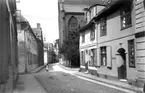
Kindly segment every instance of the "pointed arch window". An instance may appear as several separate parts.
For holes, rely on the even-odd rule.
[[[68,24],[68,31],[77,31],[78,23],[78,21],[76,17],[73,16],[69,19]]]

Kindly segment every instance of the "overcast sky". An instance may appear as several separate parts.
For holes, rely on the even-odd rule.
[[[19,2],[17,5],[18,10],[21,10],[21,14],[28,20],[32,28],[36,28],[36,24],[39,23],[41,24],[42,29],[44,36],[45,34],[46,40],[46,41],[52,43],[57,39],[59,38],[58,25],[58,11],[57,0],[20,0],[20,4]]]

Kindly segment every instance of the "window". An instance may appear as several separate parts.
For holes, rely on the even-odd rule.
[[[92,29],[90,32],[90,40],[94,40],[95,38],[95,29]]]
[[[128,52],[129,54],[128,53],[129,57],[129,67],[135,67],[135,52],[134,43],[134,39],[130,40],[128,42]]]
[[[85,65],[85,54],[84,53],[86,52],[82,51],[81,52],[81,65],[85,66],[83,65]]]
[[[132,23],[131,22],[131,7],[129,6],[125,6],[121,9],[120,13],[121,15],[121,29],[124,29],[130,27]]]
[[[89,66],[95,67],[94,66],[97,64],[95,62],[97,61],[96,56],[97,56],[96,53],[97,53],[96,49],[91,49],[89,53],[90,57],[91,57],[91,61],[89,62]]]
[[[85,34],[83,34],[82,37],[82,43],[86,42],[85,41]]]
[[[91,8],[90,12],[91,10],[91,15],[90,13],[91,16],[91,20],[94,16],[94,8]]]
[[[73,16],[69,19],[68,24],[68,31],[77,31],[78,24],[78,20]]]
[[[88,11],[87,14],[87,23],[89,23],[91,19],[91,11]]]
[[[107,64],[107,55],[106,50],[106,46],[99,48],[101,49],[100,53],[101,51],[101,65],[102,65],[106,66]]]
[[[100,24],[100,36],[105,36],[107,34],[106,31],[107,26],[105,25],[107,25],[106,22],[106,18],[102,18]]]

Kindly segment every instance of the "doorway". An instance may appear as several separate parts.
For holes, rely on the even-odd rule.
[[[126,71],[127,73],[126,68],[126,56],[125,49],[122,48],[118,49],[117,53],[118,51],[120,58],[119,62],[120,61],[122,64],[121,63],[120,67],[118,67],[118,78],[121,79],[126,79],[126,75],[127,77],[126,73],[127,75]]]

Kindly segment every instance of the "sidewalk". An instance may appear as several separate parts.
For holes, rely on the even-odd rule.
[[[36,79],[35,79],[33,74],[28,74],[26,75],[20,75],[17,83],[16,88],[13,93],[46,93],[42,86],[40,85]]]
[[[119,87],[130,90],[135,91],[138,93],[144,93],[143,90],[143,88],[139,88],[135,86],[130,85],[126,83],[119,81],[115,81],[102,78],[98,77],[94,75],[88,74],[82,73],[84,72],[79,72],[79,68],[78,70],[77,68],[76,71],[78,71],[77,73],[73,73],[78,76],[83,77],[97,81],[104,83],[106,83],[114,86]],[[61,67],[67,70],[71,70],[71,68],[66,67],[62,65],[60,65]],[[74,70],[73,68],[72,70]]]
[[[138,93],[143,93],[143,89],[141,88],[139,88],[135,86],[130,85],[126,83],[119,81],[114,81],[102,78],[100,78],[96,76],[94,76],[90,74],[86,74],[81,72],[78,72],[74,74],[76,75],[87,78],[97,81],[105,83],[116,86],[117,87],[119,87],[130,90],[135,91]]]

